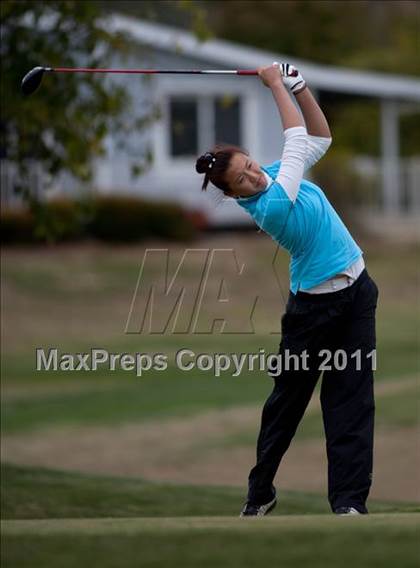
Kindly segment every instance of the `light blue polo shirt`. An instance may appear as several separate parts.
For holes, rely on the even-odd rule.
[[[280,160],[272,164],[261,168],[272,179],[266,189],[250,197],[237,198],[236,202],[248,212],[259,227],[281,246],[287,250],[291,256],[290,263],[290,289],[295,295],[299,289],[308,289],[314,287],[344,270],[356,261],[363,253],[334,209],[321,189],[313,183],[302,179],[295,203],[292,202],[281,185],[275,181],[280,167]]]

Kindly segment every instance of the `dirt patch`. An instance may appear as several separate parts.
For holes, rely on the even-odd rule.
[[[230,449],[206,448],[206,442],[198,431],[192,444],[190,428],[187,437],[182,435],[183,428],[179,424],[168,433],[167,426],[152,431],[148,425],[143,431],[141,426],[126,426],[112,429],[70,429],[31,435],[27,437],[6,437],[2,451],[3,460],[24,465],[33,465],[91,473],[130,477],[139,477],[150,480],[192,484],[227,485],[246,487],[246,477],[255,460],[255,452],[253,448],[242,447]],[[420,501],[420,487],[418,442],[419,438],[419,429],[411,428],[376,434],[375,442],[375,478],[371,496],[375,498],[408,501]],[[277,485],[283,489],[320,492],[326,493],[326,476],[327,466],[324,441],[310,441],[293,443],[284,459],[277,476]]]
[[[251,406],[212,411],[188,418],[153,421],[142,424],[131,424],[109,427],[64,428],[2,437],[2,455],[4,460],[14,463],[120,476],[139,477],[151,480],[195,484],[246,486],[247,475],[255,460],[255,449],[251,447],[223,447],[223,438],[254,429],[257,436],[261,407]],[[418,449],[419,431],[415,428],[377,432],[375,440],[375,476],[371,497],[396,500],[420,501],[419,453]],[[326,493],[327,466],[324,440],[295,441],[282,462],[277,479],[278,486],[285,489]],[[385,396],[416,387],[418,379],[410,378],[378,385],[377,395]],[[308,408],[308,413],[319,412],[319,400],[314,397]]]

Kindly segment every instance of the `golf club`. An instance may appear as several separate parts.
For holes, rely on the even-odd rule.
[[[22,92],[26,95],[32,94],[39,86],[45,73],[55,72],[56,73],[103,73],[126,74],[203,74],[214,75],[216,74],[225,75],[229,74],[233,75],[252,76],[258,75],[258,70],[171,70],[167,69],[163,70],[147,69],[113,69],[91,68],[66,68],[62,67],[54,68],[37,66],[27,73],[24,77],[21,84]]]

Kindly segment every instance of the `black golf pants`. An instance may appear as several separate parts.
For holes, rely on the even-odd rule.
[[[282,458],[288,448],[310,400],[319,377],[323,374],[320,399],[327,445],[328,471],[328,497],[332,510],[342,506],[353,506],[361,512],[367,512],[366,503],[372,480],[372,466],[374,415],[373,372],[375,364],[376,335],[375,330],[375,314],[379,290],[365,268],[356,281],[345,289],[325,294],[291,293],[281,323],[282,337],[279,350],[279,359],[283,358],[283,369],[274,362],[270,373],[274,379],[274,388],[263,408],[260,431],[257,444],[257,463],[250,472],[248,499],[253,504],[263,504],[269,502],[275,494],[273,481]],[[300,359],[300,367],[296,369],[290,355],[297,355]],[[290,369],[284,369],[285,355],[289,355]],[[303,365],[303,356],[306,351],[306,361]]]

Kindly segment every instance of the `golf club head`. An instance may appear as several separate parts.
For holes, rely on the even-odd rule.
[[[43,75],[45,71],[45,68],[39,66],[34,68],[25,75],[22,81],[21,86],[22,91],[25,95],[29,95],[33,93],[39,86],[42,80]]]

